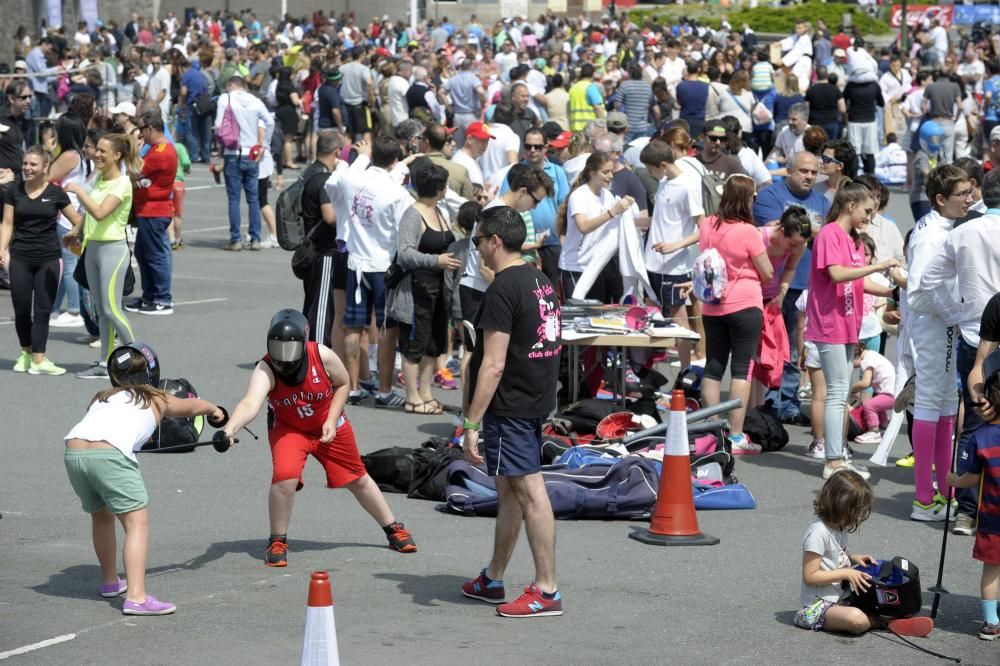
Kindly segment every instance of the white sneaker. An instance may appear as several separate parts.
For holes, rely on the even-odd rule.
[[[829,465],[825,465],[823,470],[822,477],[825,480],[837,473],[848,470],[853,471],[866,480],[870,479],[870,473],[866,467],[855,465],[849,461],[844,461],[839,467],[830,467]]]
[[[762,446],[753,442],[745,434],[738,440],[730,436],[729,441],[732,455],[736,456],[751,455],[759,455],[762,451]]]
[[[910,516],[911,520],[926,522],[944,522],[947,504],[933,502],[926,505],[914,499],[912,503],[912,507]],[[955,514],[952,512],[952,519],[955,520]]]
[[[825,460],[825,445],[823,441],[814,439],[808,448],[805,454],[807,457],[815,459]]]
[[[854,442],[860,445],[878,445],[881,441],[881,434],[877,431],[868,431],[854,438]]]
[[[88,343],[88,347],[92,348],[97,349],[101,348],[101,340],[98,336],[98,338]]]
[[[82,316],[78,314],[73,314],[69,312],[63,312],[54,318],[50,319],[50,327],[57,327],[73,328],[85,326]]]

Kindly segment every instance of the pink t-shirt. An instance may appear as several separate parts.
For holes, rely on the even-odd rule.
[[[781,277],[791,256],[791,252],[787,252],[780,256],[776,257],[768,255],[770,261],[774,272],[772,279],[766,284],[762,286],[763,301],[768,301],[774,298],[777,294],[780,288]],[[765,226],[759,227],[765,250],[768,248],[772,233],[776,231],[775,227]]]
[[[858,334],[862,323],[864,306],[864,278],[834,284],[827,267],[838,265],[849,268],[864,267],[864,248],[833,222],[823,225],[816,237],[813,246],[807,309],[807,322],[804,338],[809,341],[833,344],[853,344],[858,342]]]
[[[703,315],[718,316],[729,314],[753,307],[763,310],[763,301],[760,277],[753,263],[753,258],[765,253],[765,248],[759,231],[754,225],[744,222],[720,223],[716,229],[717,218],[713,216],[703,221],[700,226],[699,237],[699,247],[703,251],[709,248],[715,248],[726,263],[727,271],[727,282],[721,305],[704,303],[702,307]]]

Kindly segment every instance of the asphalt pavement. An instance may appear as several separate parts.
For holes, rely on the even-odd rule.
[[[268,569],[261,560],[268,532],[266,504],[270,475],[268,446],[244,433],[239,444],[223,455],[205,447],[187,455],[142,455],[140,463],[150,494],[149,593],[177,604],[177,614],[165,617],[122,617],[121,601],[98,598],[99,570],[91,547],[89,522],[67,480],[62,461],[62,439],[104,383],[73,377],[97,358],[95,351],[75,341],[83,329],[52,329],[48,355],[72,372],[60,378],[10,374],[17,351],[9,299],[0,295],[0,444],[5,468],[0,493],[0,658],[23,664],[290,664],[299,661],[310,571],[329,570],[333,589],[340,656],[344,663],[501,664],[530,661],[555,663],[914,664],[938,661],[882,634],[849,637],[803,631],[790,624],[798,605],[802,534],[812,518],[811,501],[821,485],[821,463],[802,456],[809,439],[803,428],[791,428],[792,441],[784,451],[737,461],[736,473],[759,502],[757,510],[699,512],[701,529],[722,539],[712,547],[664,548],[643,545],[627,537],[641,522],[566,521],[557,523],[558,576],[566,611],[562,617],[522,620],[498,618],[487,605],[462,598],[458,587],[488,561],[494,521],[438,513],[434,503],[389,494],[389,504],[414,535],[420,552],[406,555],[387,550],[383,533],[346,491],[327,491],[319,465],[309,463],[289,531],[289,567]],[[254,363],[263,355],[267,322],[278,308],[301,306],[302,288],[289,271],[290,254],[279,249],[237,253],[220,251],[227,238],[225,194],[199,165],[188,183],[183,251],[174,253],[174,315],[161,317],[129,315],[137,336],[157,350],[165,377],[188,377],[203,397],[231,408],[241,396]],[[920,567],[925,588],[935,582],[942,528],[909,521],[912,471],[890,467],[872,469],[877,502],[871,519],[850,540],[852,551],[881,557],[906,556]],[[973,538],[950,536],[944,583],[951,593],[943,598],[935,632],[916,644],[973,663],[1000,664],[1000,645],[978,641],[980,564],[971,559]],[[452,429],[451,417],[416,416],[364,406],[348,408],[363,453],[391,445],[413,446]],[[531,582],[531,556],[522,538],[505,578],[510,595]],[[890,212],[908,227],[909,215],[903,195],[895,194]],[[904,437],[896,445],[892,460],[909,450]],[[457,393],[440,392],[442,402],[458,403]],[[250,426],[260,435],[266,430],[261,416]],[[856,447],[859,458],[867,458],[875,447]]]

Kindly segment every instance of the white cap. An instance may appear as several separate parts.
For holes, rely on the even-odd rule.
[[[25,60],[16,60],[13,66],[13,70],[22,69],[28,71],[28,66]]]
[[[112,116],[118,114],[125,114],[131,117],[135,117],[137,112],[135,104],[128,102],[122,102],[110,109],[110,113]]]

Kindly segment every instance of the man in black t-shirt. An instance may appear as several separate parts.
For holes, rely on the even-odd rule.
[[[862,160],[865,174],[874,174],[875,166],[875,154],[879,151],[880,131],[877,125],[877,107],[885,107],[880,85],[874,81],[862,83],[849,82],[842,93],[847,110],[847,131],[848,139],[855,147]]]
[[[821,127],[827,134],[830,141],[841,139],[843,113],[846,113],[846,106],[840,88],[836,85],[838,80],[837,75],[832,73],[827,76],[825,67],[819,67],[817,71],[816,83],[812,84],[806,92],[805,99],[809,106],[808,125]]]
[[[555,406],[560,344],[560,312],[554,287],[541,271],[521,259],[521,249],[527,234],[521,214],[506,205],[481,211],[472,241],[485,263],[496,275],[486,292],[476,318],[476,345],[467,375],[463,450],[468,461],[476,465],[485,464],[488,475],[495,476],[499,503],[493,557],[477,578],[467,581],[462,588],[463,595],[497,605],[497,614],[509,617],[532,617],[562,614],[562,602],[555,580],[555,529],[552,509],[541,473],[541,422]],[[535,580],[518,599],[506,603],[502,578],[515,545],[523,520],[535,565]],[[484,449],[480,456],[480,439]]]
[[[334,263],[337,252],[335,211],[324,186],[331,171],[335,169],[339,160],[338,155],[342,145],[342,135],[332,130],[322,130],[317,135],[317,159],[303,171],[304,187],[301,200],[304,228],[316,251],[315,260],[307,276],[303,278],[304,298],[303,311],[309,322],[313,340],[328,347],[332,347],[331,334],[335,311],[332,292],[334,281]]]

